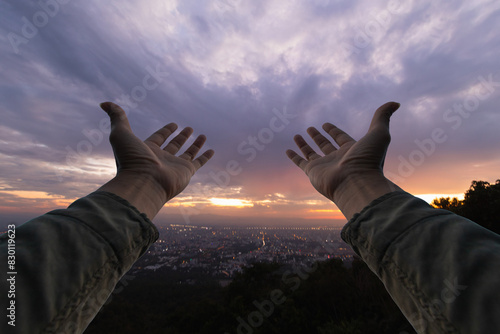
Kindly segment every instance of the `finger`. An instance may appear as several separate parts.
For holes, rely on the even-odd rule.
[[[301,135],[295,135],[294,140],[297,145],[307,160],[313,160],[321,157],[321,156],[317,154],[303,138]]]
[[[347,143],[355,141],[355,140],[342,130],[334,125],[330,123],[325,123],[324,125],[323,123],[323,128],[333,139],[339,146],[340,147]]]
[[[177,129],[177,125],[174,123],[169,123],[154,133],[144,141],[149,142],[150,142],[156,145],[161,146],[173,132]]]
[[[370,125],[369,131],[372,131],[374,129],[381,128],[388,131],[389,127],[390,118],[395,111],[400,107],[400,104],[396,102],[388,102],[378,108],[375,112]]]
[[[213,156],[215,152],[213,151],[215,150],[207,150],[207,151],[203,153],[203,154],[193,161],[193,165],[195,168],[197,170],[207,163],[206,162],[210,160]]]
[[[324,136],[315,128],[311,127],[307,129],[307,132],[321,150],[325,155],[337,150],[335,146]]]
[[[184,144],[191,135],[193,133],[193,129],[189,127],[186,127],[174,138],[165,146],[164,151],[165,151],[171,154],[176,154]]]
[[[127,117],[125,111],[121,107],[114,103],[110,102],[104,102],[99,105],[108,115],[110,117],[111,127],[111,131],[118,129],[122,129],[132,131]]]
[[[181,155],[178,157],[188,160],[193,160],[194,158],[198,153],[204,144],[206,140],[206,136],[205,135],[201,135],[196,138],[196,139],[192,145]]]
[[[286,153],[289,159],[293,162],[300,168],[303,170],[308,163],[309,162],[304,159],[294,151],[289,149],[289,150],[286,151]]]

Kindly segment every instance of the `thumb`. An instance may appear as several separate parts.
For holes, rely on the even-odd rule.
[[[111,127],[112,132],[119,129],[123,130],[127,130],[132,131],[127,117],[125,111],[121,107],[114,103],[110,102],[104,102],[99,105],[108,115],[110,117]]]
[[[380,153],[381,153],[380,168],[383,169],[388,146],[391,138],[389,128],[390,118],[395,111],[399,108],[400,104],[396,102],[387,102],[376,110],[371,122],[369,130],[367,134],[370,139],[378,148]]]
[[[371,122],[369,130],[370,132],[376,128],[381,128],[389,132],[389,126],[390,118],[395,111],[400,107],[400,104],[396,102],[387,102],[376,110]]]

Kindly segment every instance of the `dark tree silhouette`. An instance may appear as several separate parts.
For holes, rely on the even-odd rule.
[[[486,228],[491,230],[496,233],[500,234],[500,180],[496,180],[495,185],[485,181],[473,181],[470,187],[465,193],[464,200],[461,201],[456,198],[438,198],[433,201],[432,205],[437,208],[445,209],[467,218]]]

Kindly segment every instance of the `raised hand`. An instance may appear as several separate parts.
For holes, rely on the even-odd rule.
[[[325,156],[319,155],[299,134],[293,138],[305,159],[292,150],[287,150],[287,155],[296,165],[302,169],[309,178],[313,186],[323,195],[337,204],[345,216],[349,219],[372,201],[384,194],[401,189],[384,177],[383,172],[384,161],[387,149],[390,142],[389,121],[392,114],[399,108],[399,104],[394,102],[388,102],[377,109],[374,115],[367,134],[357,142],[343,131],[332,124],[324,123],[323,128],[334,140],[338,147],[334,145],[314,127],[307,128],[307,132]]]
[[[109,115],[111,122],[110,142],[112,146],[117,166],[117,174],[115,178],[99,189],[112,192],[126,199],[152,219],[165,203],[185,189],[194,173],[214,155],[214,150],[208,150],[195,159],[207,138],[203,135],[198,136],[192,145],[183,153],[177,156],[176,155],[194,131],[189,127],[185,128],[162,149],[162,146],[168,138],[178,128],[175,123],[168,124],[154,133],[147,139],[143,141],[136,137],[132,131],[126,115],[122,108],[111,102],[101,103],[101,107]]]

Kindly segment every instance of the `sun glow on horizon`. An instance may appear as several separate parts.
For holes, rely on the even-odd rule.
[[[18,205],[27,205],[28,202],[30,207],[27,211],[32,211],[38,209],[45,209],[43,210],[59,207],[67,207],[78,198],[67,198],[61,195],[49,194],[48,192],[40,191],[12,190],[5,189],[0,191],[0,196],[14,196],[12,197],[8,197],[3,199],[5,205],[2,206],[2,210],[7,210],[10,212],[20,209]]]
[[[218,206],[228,206],[241,208],[246,207],[251,207],[255,205],[250,201],[232,198],[210,198],[209,200],[213,205]]]
[[[341,211],[337,209],[338,210],[328,209],[311,209],[309,210],[308,211],[308,212],[319,213],[341,213]]]
[[[455,194],[418,194],[414,196],[417,197],[425,201],[430,204],[432,203],[434,199],[439,198],[446,198],[448,197],[453,198],[455,197],[459,199],[457,200],[463,200],[464,198],[464,194],[462,193],[459,193]]]
[[[310,209],[306,212],[313,214],[313,216],[309,216],[309,215],[304,218],[308,219],[343,219],[345,218],[341,211],[338,209]]]

